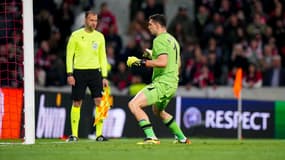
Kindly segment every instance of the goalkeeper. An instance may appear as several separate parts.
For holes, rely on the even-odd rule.
[[[92,11],[87,11],[85,15],[85,24],[84,28],[79,29],[73,32],[68,42],[67,47],[66,59],[67,71],[67,80],[68,84],[72,86],[72,100],[73,100],[70,114],[72,135],[66,140],[69,142],[74,141],[78,141],[78,131],[80,116],[80,109],[82,104],[82,100],[84,97],[86,92],[86,88],[89,87],[93,99],[96,106],[96,112],[98,111],[98,107],[100,104],[102,95],[103,87],[108,87],[107,72],[107,62],[105,46],[105,39],[102,33],[95,30],[97,24],[98,18],[97,14]],[[107,139],[102,135],[103,121],[101,121],[96,124],[96,131],[97,141],[106,141]],[[96,116],[100,114],[95,113]]]
[[[152,125],[147,114],[143,110],[144,107],[151,105],[153,110],[154,114],[159,117],[175,136],[176,138],[175,143],[190,144],[190,140],[184,135],[182,131],[174,120],[173,116],[166,112],[165,109],[173,96],[174,96],[178,86],[178,78],[180,63],[180,48],[178,43],[175,38],[166,31],[166,20],[164,16],[159,14],[156,14],[149,17],[148,28],[151,34],[155,35],[156,37],[153,41],[153,46],[152,50],[146,50],[144,54],[146,56],[151,57],[151,60],[142,60],[135,57],[128,57],[127,64],[129,67],[134,66],[138,66],[153,67],[152,83],[148,85],[139,92],[128,104],[129,109],[135,117],[138,122],[138,124],[144,132],[146,136],[143,142],[139,142],[138,144],[160,144],[160,142],[157,138],[153,130]]]

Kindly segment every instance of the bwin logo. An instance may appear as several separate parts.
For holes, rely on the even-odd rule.
[[[200,125],[202,123],[202,119],[201,112],[195,107],[191,107],[187,109],[184,114],[183,117],[184,126],[187,128],[190,128],[194,126]]]
[[[64,133],[64,129],[66,116],[66,112],[65,108],[47,107],[43,104],[45,104],[45,95],[42,94],[40,97],[39,112],[38,116],[38,120],[36,132],[36,137],[39,138],[57,138],[62,137]]]

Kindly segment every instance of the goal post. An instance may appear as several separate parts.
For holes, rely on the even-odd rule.
[[[34,55],[33,22],[33,0],[22,0],[23,4],[23,38],[24,60],[24,112],[24,144],[34,144],[35,142],[35,103],[34,70]]]
[[[34,69],[34,38],[33,27],[33,0],[1,0],[0,3],[0,143],[11,144],[17,143],[28,144],[35,144],[35,104]]]

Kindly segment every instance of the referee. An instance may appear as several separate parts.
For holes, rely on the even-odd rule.
[[[105,39],[102,33],[95,30],[98,21],[98,17],[96,13],[92,11],[87,11],[85,15],[85,26],[73,32],[68,42],[67,47],[66,59],[67,71],[67,80],[68,84],[72,86],[72,98],[71,119],[71,123],[72,135],[66,140],[69,142],[74,141],[78,141],[78,129],[80,117],[80,109],[86,92],[86,88],[89,87],[96,108],[96,112],[101,100],[103,88],[108,86],[107,73],[107,62],[105,46]],[[107,140],[102,134],[103,121],[96,125],[96,131],[97,141],[103,141]],[[99,132],[101,135],[97,135]]]

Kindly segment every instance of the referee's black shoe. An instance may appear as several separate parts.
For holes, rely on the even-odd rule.
[[[104,141],[108,141],[108,139],[102,135],[98,136],[96,139],[96,141],[101,141],[99,142]]]
[[[66,139],[66,142],[76,142],[80,139],[77,137],[72,135],[67,138],[69,139]]]

